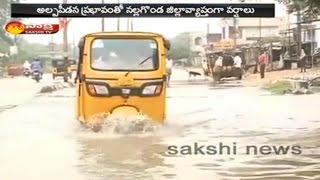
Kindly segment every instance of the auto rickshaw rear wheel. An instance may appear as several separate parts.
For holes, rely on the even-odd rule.
[[[68,76],[66,75],[63,76],[64,82],[68,82]]]
[[[216,81],[220,81],[221,79],[222,78],[218,75],[213,75],[213,80]]]

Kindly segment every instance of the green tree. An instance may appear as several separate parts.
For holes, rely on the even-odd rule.
[[[308,16],[312,16],[315,17],[319,15],[320,15],[320,10],[319,12],[320,5],[320,1],[318,0],[274,0],[276,1],[283,4],[287,5],[291,4],[291,6],[289,6],[289,11],[292,12],[298,9],[299,7],[302,11],[303,10],[304,15]]]
[[[22,1],[20,0],[0,0],[0,25],[3,26],[9,21],[12,20],[21,20],[20,18],[12,19],[10,16],[11,13],[10,8],[10,3],[19,3]],[[5,28],[0,28],[0,46],[9,45],[9,46],[12,45],[17,44],[20,42],[22,38],[18,36],[17,35],[14,39],[10,36],[8,34],[4,29]]]
[[[313,19],[317,19],[320,14],[320,0],[274,0],[272,1],[277,2],[282,4],[287,5],[287,6],[289,13],[291,13],[297,11],[298,9],[302,10],[302,13],[303,19],[311,20]],[[253,0],[239,0],[239,2],[250,2]],[[255,2],[254,0],[253,4]]]
[[[182,33],[178,35],[177,36],[170,40],[171,46],[170,50],[168,53],[168,58],[176,60],[181,59],[185,59],[183,58],[190,59],[191,55],[190,44],[189,34],[187,33]]]
[[[9,13],[8,4],[8,0],[0,0],[0,25],[3,26],[7,23]],[[0,46],[3,46],[7,44],[12,45],[13,43],[12,39],[8,36],[4,29],[5,28],[0,28],[0,38],[1,42]]]

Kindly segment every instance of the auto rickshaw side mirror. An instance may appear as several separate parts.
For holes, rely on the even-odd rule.
[[[169,40],[165,40],[165,44],[164,44],[166,49],[169,51],[171,47],[171,44]]]

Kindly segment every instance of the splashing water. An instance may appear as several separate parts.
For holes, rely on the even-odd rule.
[[[130,117],[126,116],[120,116],[112,115],[105,113],[97,115],[96,115],[90,119],[94,121],[92,122],[97,122],[102,125],[101,126],[101,130],[99,132],[104,134],[115,135],[134,135],[150,133],[155,132],[160,126],[160,124],[155,123],[152,119],[147,116],[143,115],[131,116]]]

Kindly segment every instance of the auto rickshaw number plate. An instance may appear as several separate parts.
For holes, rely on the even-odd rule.
[[[122,93],[125,94],[130,94],[130,89],[122,89]]]
[[[120,78],[118,81],[120,86],[130,86],[134,84],[134,81],[132,77],[122,77],[124,78]]]

